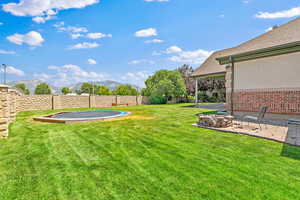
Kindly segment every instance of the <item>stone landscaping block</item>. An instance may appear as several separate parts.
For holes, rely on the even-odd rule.
[[[205,115],[201,114],[203,115],[199,115],[199,120],[198,124],[202,126],[212,127],[221,128],[229,127],[233,125],[233,121],[234,117],[230,116],[226,116],[210,115]]]

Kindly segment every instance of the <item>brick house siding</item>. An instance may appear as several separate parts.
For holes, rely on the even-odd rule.
[[[245,112],[258,112],[262,106],[269,106],[268,112],[276,114],[300,114],[300,87],[296,88],[276,89],[277,88],[269,89],[264,89],[242,90],[235,90],[233,97],[233,104],[234,111]]]

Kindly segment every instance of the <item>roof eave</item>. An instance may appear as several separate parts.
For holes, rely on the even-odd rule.
[[[217,72],[213,73],[201,74],[197,74],[191,76],[194,78],[207,78],[212,77],[225,76],[226,72],[225,71],[223,72]]]
[[[300,50],[300,41],[296,41],[298,42],[289,43],[285,44],[257,50],[247,52],[238,54],[230,55],[222,57],[216,58],[217,61],[222,65],[231,63],[232,61],[235,62],[240,62],[250,60],[267,57],[281,55],[291,53],[299,52]]]

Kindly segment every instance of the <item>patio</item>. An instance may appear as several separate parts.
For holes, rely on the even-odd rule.
[[[290,125],[285,121],[272,121],[270,120],[264,121],[264,124],[262,124],[262,129],[260,129],[258,124],[253,122],[242,122],[238,119],[233,121],[233,126],[221,128],[212,127],[204,126],[197,124],[193,124],[193,126],[219,131],[230,133],[246,135],[265,139],[293,145],[300,146],[300,135],[296,133],[300,132],[298,127],[294,125]]]

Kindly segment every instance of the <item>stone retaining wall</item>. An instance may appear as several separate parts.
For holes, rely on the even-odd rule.
[[[93,107],[103,107],[112,106],[113,103],[117,103],[117,97],[115,96],[92,96],[89,98],[91,98],[90,100],[92,108]]]
[[[117,104],[128,104],[130,106],[134,105],[138,105],[137,96],[118,96],[117,99]]]
[[[72,96],[57,95],[53,96],[53,109],[59,109],[76,108],[87,108],[91,107],[90,105],[90,101],[89,96]]]
[[[10,91],[9,87],[2,85],[0,85],[0,138],[9,136],[8,135],[8,127],[11,122],[12,122],[16,119],[17,107],[17,102],[20,95],[17,91],[11,90]]]
[[[127,104],[130,106],[145,104],[149,104],[148,98],[140,96],[113,96],[115,95],[107,96],[77,96],[55,95],[20,95],[16,100],[17,108],[17,112],[33,110],[45,110],[58,109],[79,108],[83,108],[106,107],[111,106],[114,104]]]
[[[18,97],[17,102],[17,112],[25,111],[30,110],[49,110],[53,108],[52,101],[52,95],[22,95]]]

